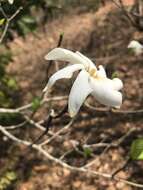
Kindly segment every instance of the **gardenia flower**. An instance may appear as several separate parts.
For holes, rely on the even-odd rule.
[[[134,40],[130,42],[128,46],[128,48],[133,50],[136,55],[140,55],[143,51],[143,45],[142,45],[137,41]]]
[[[57,80],[65,78],[70,78],[72,77],[74,72],[76,71],[80,71],[71,89],[68,102],[68,110],[71,117],[74,117],[77,113],[82,105],[89,94],[91,94],[95,97],[97,101],[104,105],[114,107],[119,109],[122,103],[122,95],[119,91],[123,86],[123,84],[121,80],[117,78],[111,79],[107,78],[106,73],[102,65],[100,65],[98,69],[96,67],[92,61],[79,52],[72,52],[72,51],[61,48],[55,48],[46,55],[45,58],[47,60],[55,60],[66,61],[70,63],[72,65],[67,66],[64,68],[58,71],[50,77],[48,83],[44,89],[44,92],[47,92],[54,84]]]

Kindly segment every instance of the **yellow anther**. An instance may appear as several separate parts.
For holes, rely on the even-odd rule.
[[[90,73],[91,76],[94,76],[96,72],[96,70],[95,69],[91,69],[89,73]]]

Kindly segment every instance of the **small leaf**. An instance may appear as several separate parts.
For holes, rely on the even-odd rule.
[[[22,21],[28,24],[32,24],[36,22],[35,18],[30,16],[24,16],[22,19]]]
[[[84,148],[84,156],[86,157],[90,157],[92,153],[92,150],[89,148]]]
[[[111,77],[113,79],[118,77],[118,73],[116,72],[114,72]]]
[[[5,18],[1,18],[3,19],[0,19],[0,25],[1,27],[4,23],[5,22]]]
[[[134,140],[131,146],[131,148],[130,155],[133,160],[143,160],[143,138],[138,139]]]
[[[134,54],[135,53],[135,49],[133,48],[128,48],[128,53],[130,54]]]
[[[12,78],[8,78],[10,79],[7,81],[7,86],[12,89],[15,90],[17,90],[18,89],[16,80]]]
[[[41,106],[41,98],[39,97],[35,97],[32,102],[32,106],[31,107],[32,111],[36,112],[35,111]]]
[[[64,36],[64,32],[61,32],[60,35],[62,38]]]
[[[6,174],[6,178],[7,178],[11,181],[12,181],[16,180],[17,176],[15,172],[11,171],[12,172],[7,172]]]

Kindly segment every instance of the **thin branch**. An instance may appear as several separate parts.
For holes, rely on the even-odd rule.
[[[112,173],[112,177],[114,178],[119,172],[127,168],[127,167],[131,162],[132,161],[131,158],[128,158],[121,167]]]
[[[16,114],[24,112],[26,110],[30,109],[32,107],[32,103],[29,103],[29,104],[22,106],[18,108],[12,109],[4,108],[0,108],[0,113],[1,113],[13,114],[18,113]],[[56,97],[46,98],[41,101],[41,105],[42,105],[49,102],[50,101],[56,101],[65,100],[69,97],[67,96],[61,96],[57,97],[59,96]]]
[[[56,47],[60,47],[62,43],[64,34],[62,33],[59,36],[58,42]],[[49,61],[48,66],[47,66],[47,70],[46,69],[47,77],[48,77],[48,74],[53,62],[54,62],[53,60]],[[59,68],[58,65],[56,64],[56,70],[60,70],[58,68]],[[48,78],[47,79],[48,79]]]
[[[1,4],[0,3],[1,8],[0,6],[0,11],[1,11],[3,15],[6,20],[6,23],[4,29],[0,38],[0,42],[1,44],[4,39],[9,27],[10,22],[16,17],[23,8],[23,7],[20,6],[12,16],[8,18],[4,10],[3,9]]]
[[[26,121],[25,121],[21,123],[20,124],[8,126],[4,126],[5,129],[10,130],[14,130],[22,127],[28,122]]]
[[[102,143],[104,142],[90,145],[86,145],[85,143],[84,147],[90,148],[105,147],[104,151],[101,153],[101,156],[105,155],[105,154],[109,148],[113,147],[117,147],[124,142],[126,138],[130,136],[133,132],[137,130],[136,128],[131,128],[127,133],[115,141],[111,143]],[[95,162],[96,164],[96,159],[93,160],[89,163],[84,166],[86,167],[91,167]]]
[[[86,169],[83,165],[83,167],[78,167],[72,166],[55,157],[50,154],[40,146],[35,144],[33,144],[32,148],[36,150],[48,159],[63,167],[68,169],[72,171],[82,172],[86,174],[89,174],[93,176],[98,176],[106,178],[113,180],[122,182],[129,185],[136,187],[143,188],[143,184],[139,184],[122,178],[115,176],[113,178],[112,174],[99,172],[97,171],[91,170],[87,168]],[[23,140],[20,139],[11,134],[5,129],[1,126],[0,127],[0,131],[6,136],[13,141],[19,144],[22,144],[29,147],[29,146],[31,143],[27,141]]]
[[[101,112],[109,112],[117,114],[132,114],[130,115],[135,114],[143,114],[143,109],[135,110],[119,110],[107,108],[97,108],[91,105],[87,102],[86,101],[84,105],[89,108],[96,111]]]
[[[40,146],[43,146],[48,144],[58,136],[62,133],[66,131],[70,128],[73,123],[75,119],[74,117],[67,125],[54,134],[51,138],[46,140],[42,143],[41,142]]]
[[[130,13],[130,12],[127,11],[122,1],[123,0],[119,0],[119,4],[115,1],[117,0],[112,0],[112,1],[123,13],[128,19],[132,25],[132,26],[137,27],[137,24],[136,23],[132,17]]]

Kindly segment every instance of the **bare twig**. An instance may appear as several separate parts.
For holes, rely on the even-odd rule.
[[[64,34],[62,33],[59,35],[59,39],[57,44],[57,47],[60,47],[62,43]],[[51,67],[52,66],[53,60],[49,61],[49,63],[47,67],[46,73],[47,73],[47,77],[48,77],[48,74]],[[56,64],[56,70],[59,70],[59,66]],[[47,79],[48,79],[48,78]]]
[[[8,126],[4,126],[5,129],[10,130],[14,130],[22,127],[28,122],[26,121],[25,121],[21,123],[16,125]]]
[[[129,114],[133,115],[132,114],[134,115],[135,114],[143,114],[143,109],[135,110],[119,110],[107,108],[97,108],[91,105],[87,102],[85,102],[85,106],[89,108],[98,112],[109,112],[117,114],[126,114],[124,115]]]
[[[113,3],[122,11],[124,15],[129,21],[133,27],[137,28],[137,29],[142,31],[143,29],[140,22],[137,22],[139,21],[143,18],[143,16],[137,13],[131,12],[126,9],[124,4],[122,0],[118,0],[118,3],[116,0],[112,0]],[[136,1],[133,6],[134,7],[137,2],[138,1]],[[137,21],[136,18],[139,20]]]
[[[62,133],[66,131],[70,128],[73,123],[75,119],[75,118],[71,120],[66,126],[61,129],[56,133],[49,139],[45,140],[44,142],[39,145],[42,146],[49,144],[53,139],[54,139]]]
[[[50,154],[40,146],[33,143],[32,148],[36,150],[48,159],[63,167],[68,169],[72,171],[81,172],[94,176],[97,176],[106,178],[117,181],[120,181],[124,183],[135,187],[142,188],[143,188],[143,184],[139,184],[119,177],[117,176],[113,176],[113,175],[108,173],[104,173],[92,170],[84,167],[85,166],[79,167],[72,166],[55,157]],[[19,144],[22,144],[29,147],[29,146],[31,143],[27,141],[23,140],[20,139],[16,137],[10,133],[4,128],[1,125],[0,127],[0,131],[6,136],[13,141]]]
[[[23,8],[23,7],[20,6],[16,11],[11,17],[7,17],[7,16],[3,8],[2,7],[1,2],[0,5],[0,10],[4,17],[6,21],[6,23],[4,29],[0,38],[0,43],[2,43],[7,32],[9,27],[10,22],[16,17]]]
[[[90,148],[105,147],[104,151],[101,153],[101,156],[105,155],[105,154],[109,148],[113,147],[117,147],[124,142],[126,138],[130,136],[133,132],[137,130],[136,128],[131,128],[126,134],[122,136],[118,139],[115,141],[111,143],[102,143],[104,142],[100,143],[94,144],[89,145],[85,144],[84,147]],[[95,162],[96,164],[96,159],[93,160],[89,163],[84,166],[86,167],[91,167]]]
[[[114,142],[111,143],[106,147],[102,153],[103,156],[107,151],[108,150],[112,147],[117,147],[124,142],[126,138],[130,136],[133,132],[137,131],[137,128],[133,128],[135,127],[131,128],[127,133],[124,134],[126,135],[124,135]]]
[[[119,172],[127,168],[127,167],[131,162],[132,161],[131,158],[128,158],[121,167],[112,173],[112,177],[114,178]]]
[[[13,114],[14,114],[17,113],[15,114],[21,113],[21,114],[26,110],[30,109],[32,107],[32,103],[29,103],[29,104],[22,106],[18,108],[12,109],[4,108],[0,108],[0,113]],[[69,97],[67,96],[61,96],[57,97],[59,96],[56,97],[46,98],[41,101],[42,106],[44,104],[45,104],[50,101],[56,101],[65,100]]]

